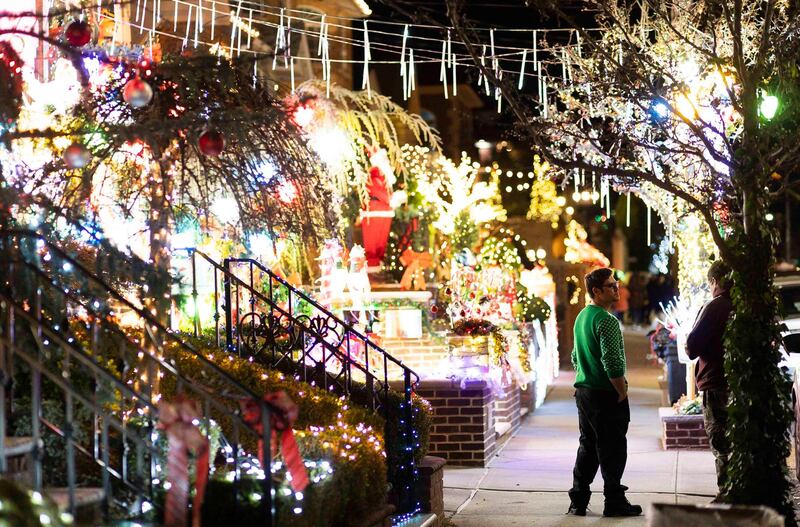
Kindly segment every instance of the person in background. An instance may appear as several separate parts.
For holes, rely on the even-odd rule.
[[[613,311],[615,316],[621,323],[625,324],[629,309],[629,301],[631,294],[624,281],[624,273],[619,273],[618,280],[619,278],[619,300],[614,305]]]
[[[688,356],[692,359],[698,359],[696,374],[697,389],[702,392],[702,399],[704,422],[711,449],[715,457],[717,480],[719,492],[714,502],[722,501],[721,492],[727,479],[727,467],[730,451],[730,446],[726,438],[726,433],[728,418],[728,387],[724,372],[724,333],[733,308],[729,292],[731,283],[730,270],[727,265],[720,261],[714,261],[709,269],[707,275],[713,298],[700,310],[692,330],[687,337],[686,348]]]
[[[646,307],[647,299],[645,287],[645,279],[643,273],[633,273],[629,283],[630,298],[629,301],[629,309],[631,316],[631,322],[636,325],[642,324],[644,320],[644,312]]]
[[[642,508],[629,502],[625,496],[626,488],[621,482],[627,459],[627,434],[630,418],[626,374],[626,360],[620,323],[609,313],[614,304],[619,301],[619,285],[609,268],[599,268],[585,275],[585,287],[592,301],[579,313],[574,326],[574,348],[572,352],[572,362],[576,372],[575,391],[580,437],[580,442],[573,471],[573,485],[569,492],[570,502],[568,514],[585,517],[591,494],[590,486],[600,468],[604,482],[604,516],[636,516],[642,514]]]

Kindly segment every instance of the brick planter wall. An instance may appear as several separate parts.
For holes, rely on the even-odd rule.
[[[665,450],[678,449],[698,449],[705,450],[709,449],[709,445],[707,435],[704,426],[702,414],[698,415],[676,415],[674,411],[671,407],[659,408],[659,413],[662,423],[662,446]]]
[[[381,344],[384,349],[393,356],[401,360],[412,369],[418,372],[427,372],[434,371],[439,368],[443,360],[449,357],[447,344],[445,340],[428,337],[424,337],[419,339],[407,339],[387,338],[382,340]]]
[[[484,466],[494,454],[496,447],[496,434],[494,426],[494,398],[491,390],[484,381],[480,381],[468,383],[463,390],[458,383],[448,380],[422,380],[416,392],[431,403],[433,411],[433,425],[431,430],[429,455],[445,458],[451,465]]]
[[[495,428],[499,435],[503,435],[507,433],[514,433],[519,427],[521,423],[521,391],[515,384],[506,389],[504,396],[496,398],[494,405]]]
[[[443,496],[443,481],[444,467],[446,463],[445,459],[438,457],[426,456],[419,466],[420,477],[417,489],[422,512],[434,513],[437,517],[436,525],[443,525],[445,518]]]

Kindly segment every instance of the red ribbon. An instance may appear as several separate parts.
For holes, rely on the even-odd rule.
[[[298,407],[284,391],[278,391],[265,394],[263,400],[270,408],[271,444],[271,452],[273,456],[277,453],[277,444],[276,435],[280,432],[280,449],[291,478],[291,487],[296,492],[302,491],[309,485],[309,479],[293,433],[292,427],[298,416]],[[249,399],[241,402],[244,421],[262,436],[259,440],[258,447],[258,456],[262,469],[268,475],[270,471],[263,458],[263,422],[261,413],[262,407],[261,402],[255,399]]]
[[[196,401],[190,400],[179,394],[172,402],[162,401],[159,407],[159,421],[158,428],[166,432],[169,443],[167,477],[170,487],[167,493],[165,516],[165,524],[170,527],[177,526],[182,527],[186,525],[187,504],[190,489],[189,474],[189,452],[194,452],[196,459],[196,492],[193,502],[193,510],[192,527],[200,527],[202,505],[209,472],[209,442],[194,422],[201,417]]]

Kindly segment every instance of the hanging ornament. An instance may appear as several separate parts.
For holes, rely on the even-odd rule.
[[[22,61],[10,43],[6,42],[0,42],[0,93],[4,93],[5,97],[0,97],[0,127],[13,125],[17,119],[22,105],[23,80],[22,71]]]
[[[153,91],[150,84],[138,77],[135,77],[126,83],[123,90],[123,97],[124,101],[134,108],[141,108],[149,104],[153,96]]]
[[[74,20],[66,26],[64,35],[69,44],[75,47],[81,47],[89,43],[92,36],[92,32],[91,28],[87,22],[79,20]]]
[[[63,158],[68,167],[72,169],[79,169],[85,167],[91,161],[91,155],[84,145],[77,143],[73,143],[64,151]]]
[[[202,132],[198,141],[198,145],[202,154],[209,156],[219,156],[223,150],[225,145],[225,141],[222,133],[217,130],[209,128]]]

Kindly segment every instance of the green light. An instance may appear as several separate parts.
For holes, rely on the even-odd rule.
[[[762,95],[761,100],[759,106],[759,112],[761,116],[767,120],[773,119],[777,112],[779,105],[779,101],[777,97],[773,95]]]

